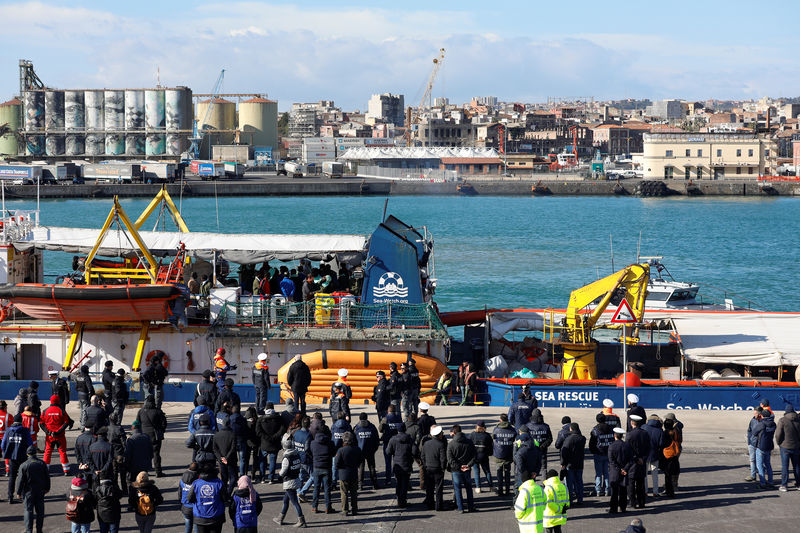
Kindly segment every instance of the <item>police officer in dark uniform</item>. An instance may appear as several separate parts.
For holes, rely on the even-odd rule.
[[[392,437],[396,435],[402,422],[402,418],[399,414],[395,412],[396,409],[394,404],[390,404],[386,417],[380,421],[379,431],[381,433],[385,463],[385,476],[387,485],[391,484],[392,464],[392,456],[387,452],[388,445]]]
[[[533,409],[523,393],[520,393],[517,401],[512,404],[507,415],[509,423],[517,430],[531,421],[531,417],[533,413]]]
[[[385,376],[385,372],[381,370],[376,372],[377,383],[373,389],[372,401],[375,402],[376,409],[379,421],[386,417],[390,403],[391,405],[391,393],[389,383]]]
[[[143,375],[144,381],[148,388],[148,394],[153,395],[155,399],[155,404],[157,408],[161,409],[163,401],[163,385],[169,373],[167,369],[163,366],[162,361],[160,356],[154,355],[151,360],[150,365]]]
[[[113,371],[113,361],[110,360],[105,363],[101,378],[105,392],[106,398],[109,400],[106,404],[106,410],[110,418],[113,409],[111,403],[114,379],[115,379],[115,375]]]
[[[270,380],[269,368],[266,362],[268,357],[266,353],[262,353],[258,355],[258,359],[253,368],[253,380],[256,396],[256,407],[258,412],[263,412],[268,400],[267,396],[271,385]]]
[[[391,404],[395,406],[395,412],[399,414],[401,411],[401,400],[404,387],[404,379],[397,369],[397,364],[394,362],[390,362],[390,372],[389,383]]]
[[[546,472],[548,463],[547,456],[549,446],[553,443],[553,436],[549,425],[545,423],[541,414],[536,414],[536,419],[527,425],[532,440],[538,441],[538,447],[541,453],[542,459],[541,457],[542,468],[539,472]]]
[[[74,377],[76,384],[80,409],[80,426],[84,428],[86,410],[89,406],[90,399],[94,394],[94,387],[89,373],[89,369],[88,365],[81,366],[79,375]]]
[[[632,477],[633,485],[632,490],[629,494],[629,503],[631,507],[638,509],[644,508],[646,495],[645,487],[646,465],[650,452],[651,445],[649,435],[641,427],[643,421],[639,415],[633,414],[628,417],[633,428],[627,434],[626,441],[632,449],[634,454],[634,463],[629,479]]]
[[[609,446],[608,452],[609,464],[610,504],[609,513],[614,514],[625,511],[627,507],[627,484],[630,471],[634,463],[634,453],[630,445],[622,439],[625,433],[624,429],[618,427],[613,429],[615,441]]]

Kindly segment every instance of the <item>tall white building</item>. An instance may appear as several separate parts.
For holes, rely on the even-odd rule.
[[[405,111],[403,95],[394,95],[387,92],[382,94],[373,94],[368,103],[368,109],[365,117],[368,121],[389,123],[402,127],[404,124],[404,115]]]

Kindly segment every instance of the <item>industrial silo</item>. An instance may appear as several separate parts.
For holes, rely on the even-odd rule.
[[[125,142],[125,153],[128,155],[144,155],[145,151],[145,92],[142,90],[125,90],[125,127],[126,131]]]
[[[89,90],[84,92],[85,116],[85,127],[86,131],[85,144],[85,154],[92,156],[105,155],[105,95],[103,90]]]
[[[125,149],[124,132],[125,121],[124,108],[124,91],[105,90],[104,95],[105,131],[105,151],[106,155],[118,155],[123,154]]]
[[[53,91],[49,90],[45,92],[45,128],[48,132],[53,131],[63,131],[65,122],[65,96],[63,91]]]
[[[162,89],[145,90],[145,119],[147,134],[145,149],[146,155],[163,155],[165,151],[165,91]]]
[[[43,155],[45,150],[45,136],[42,134],[28,134],[25,138],[26,151],[26,155],[30,155],[37,156]]]
[[[7,134],[0,136],[0,155],[17,155],[19,150],[19,146],[17,134],[22,124],[22,102],[17,99],[13,99],[1,104],[0,105],[0,125],[7,124],[10,130]]]
[[[65,136],[62,134],[58,134],[48,133],[45,142],[45,154],[48,156],[58,156],[65,155]]]
[[[84,154],[85,148],[85,139],[84,135],[85,127],[85,99],[83,91],[64,91],[64,103],[65,113],[64,128],[66,132],[65,143],[65,155],[70,156],[79,156]]]
[[[208,118],[204,121],[205,115],[211,103],[210,99],[199,102],[197,108],[198,132],[207,129],[206,137],[210,139],[212,144],[232,144],[234,137],[233,131],[235,127],[236,107],[235,103],[221,98],[215,99]],[[229,130],[225,133],[214,133],[214,130]]]
[[[165,90],[165,114],[166,138],[166,155],[179,156],[184,149],[182,139],[187,136],[185,132],[181,135],[180,130],[188,130],[186,113],[187,107],[186,99],[190,97],[190,93],[187,94],[186,88],[176,88]]]
[[[239,130],[246,133],[241,136],[243,142],[251,142],[255,146],[277,147],[278,140],[277,135],[277,102],[261,98],[253,98],[240,103],[239,110]]]
[[[40,91],[26,91],[23,97],[25,120],[25,131],[38,131],[44,129],[45,109],[45,103],[44,92]]]

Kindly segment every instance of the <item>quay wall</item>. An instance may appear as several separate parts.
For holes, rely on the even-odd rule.
[[[245,180],[212,182],[191,180],[182,184],[176,183],[167,185],[170,195],[179,196],[183,187],[183,196],[276,196],[431,195],[498,195],[531,196],[537,186],[536,195],[573,196],[620,196],[637,194],[641,180],[603,181],[564,179],[558,180],[478,179],[468,181],[472,191],[459,191],[457,182],[393,181],[374,179],[351,179],[333,180],[313,178],[291,180],[251,178]],[[690,181],[664,180],[667,195],[710,197],[715,196],[800,196],[800,182],[776,182],[765,188],[755,181]],[[160,184],[103,184],[88,183],[79,185],[51,185],[39,187],[40,198],[99,198],[117,195],[121,197],[152,197],[161,189]],[[6,198],[35,198],[38,192],[35,185],[5,185]]]

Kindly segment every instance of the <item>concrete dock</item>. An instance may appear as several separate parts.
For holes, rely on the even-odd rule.
[[[205,181],[193,176],[181,183],[168,184],[168,190],[174,198],[182,193],[184,197],[203,196],[347,196],[370,195],[384,196],[393,195],[464,195],[458,190],[459,182],[438,182],[349,177],[334,180],[318,177],[292,179],[272,173],[247,173],[245,178],[233,180]],[[493,178],[484,176],[465,180],[472,188],[471,194],[522,196],[546,195],[565,196],[636,196],[643,181],[637,179],[614,181],[576,179],[572,176],[546,175],[542,178]],[[714,180],[688,181],[675,179],[663,181],[667,195],[704,197],[729,196],[763,197],[768,196],[800,196],[800,182],[775,182],[766,187],[753,180]],[[116,184],[88,182],[80,185],[50,185],[38,187],[40,198],[102,198],[117,195],[123,197],[153,197],[162,186],[158,184]],[[5,185],[6,198],[36,198],[38,188],[34,185]]]
[[[686,425],[679,494],[675,499],[649,498],[646,509],[629,511],[623,515],[607,515],[608,498],[586,496],[583,506],[570,509],[564,531],[615,532],[622,530],[637,516],[651,532],[792,531],[796,520],[796,507],[800,494],[791,483],[791,492],[781,493],[776,490],[759,490],[756,484],[743,481],[749,472],[744,435],[751,412],[679,411],[676,416]],[[360,493],[360,516],[347,518],[340,512],[330,515],[313,513],[310,504],[302,505],[309,527],[342,532],[360,531],[377,532],[404,531],[517,531],[510,499],[502,499],[489,492],[474,495],[478,513],[464,515],[456,511],[430,512],[422,503],[424,496],[418,487],[418,475],[413,474],[408,509],[397,509],[393,488],[368,489]],[[165,502],[157,511],[156,530],[181,531],[184,522],[179,510],[177,484],[192,454],[184,445],[187,415],[192,405],[165,404],[169,427],[162,453],[166,477],[155,480],[165,495]],[[504,409],[496,407],[433,407],[430,412],[447,430],[454,423],[461,423],[466,432],[471,432],[477,420],[485,420],[489,432]],[[47,497],[45,531],[66,531],[69,525],[64,517],[65,495],[70,478],[62,476],[54,461],[51,493]],[[271,521],[280,511],[283,493],[280,485],[257,484],[265,508],[259,519],[259,531],[282,530]],[[543,414],[555,434],[560,427],[561,416],[568,415],[579,424],[587,437],[594,424],[595,409],[544,409]],[[22,528],[22,504],[3,504],[0,508],[0,521],[11,523],[16,531]],[[583,478],[587,492],[592,488],[594,475],[591,454],[587,453]],[[123,510],[122,530],[136,529],[133,514]],[[131,406],[124,412],[126,426],[135,418],[138,406]],[[780,480],[780,459],[775,451],[771,457],[776,479]],[[372,407],[355,406],[353,417],[366,408],[372,422],[377,422]],[[71,462],[74,458],[71,448],[78,431],[68,431]],[[333,508],[341,511],[338,490],[333,490]],[[448,480],[445,486],[445,501],[452,499],[452,489]],[[549,456],[551,467],[558,462],[556,451],[551,449]],[[376,457],[379,473],[384,468],[380,451]],[[308,406],[311,413],[318,407],[328,417],[324,406]],[[69,407],[71,415],[77,419],[74,401]],[[287,519],[294,523],[294,510],[290,509]],[[223,531],[232,531],[228,518]]]

